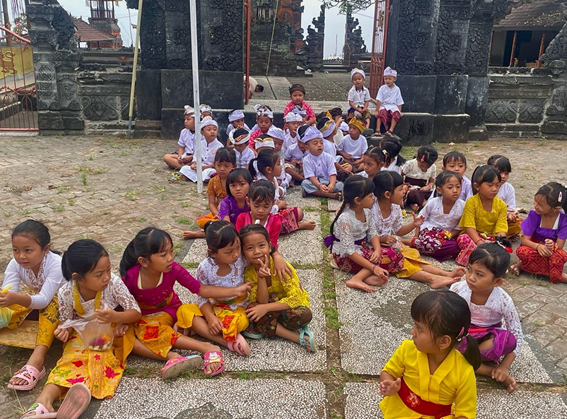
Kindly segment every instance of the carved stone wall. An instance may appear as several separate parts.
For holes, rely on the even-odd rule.
[[[296,56],[298,61],[303,68],[312,70],[313,71],[323,71],[324,42],[325,22],[325,6],[321,5],[320,15],[312,20],[313,28],[309,25],[307,29],[308,33],[301,49],[297,52]]]
[[[356,67],[361,56],[367,52],[365,44],[362,35],[362,30],[357,19],[352,17],[351,9],[347,10],[345,28],[345,43],[343,49],[343,65],[352,68]]]

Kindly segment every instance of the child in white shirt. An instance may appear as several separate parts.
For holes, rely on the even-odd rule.
[[[237,129],[243,128],[250,132],[250,129],[247,124],[245,124],[244,120],[245,116],[242,110],[233,110],[228,117],[229,123],[227,127],[226,134],[229,135],[232,130]]]
[[[202,175],[203,181],[207,182],[215,172],[214,165],[214,160],[216,152],[219,148],[223,147],[222,143],[217,139],[218,129],[218,124],[210,117],[205,117],[201,122],[201,126],[202,164]],[[184,166],[180,169],[180,173],[187,179],[197,183],[196,161],[193,161],[190,166]]]
[[[371,114],[368,108],[371,98],[369,90],[364,86],[365,76],[365,72],[355,67],[351,72],[351,78],[353,85],[349,91],[347,99],[350,107],[347,113],[347,119],[350,119],[356,116],[359,116],[363,118],[365,122],[365,127],[368,128],[370,124],[370,120]]]
[[[358,117],[357,118],[353,118],[348,122],[349,128],[349,135],[343,137],[338,146],[338,154],[342,156],[345,161],[352,165],[354,174],[362,170],[363,161],[362,157],[368,148],[368,144],[366,139],[362,134],[365,128],[363,119]]]
[[[415,211],[420,210],[424,207],[433,190],[435,179],[437,175],[435,163],[438,157],[438,152],[432,146],[423,146],[418,149],[417,157],[406,162],[402,167],[402,172],[405,177],[405,182],[410,185],[406,200],[406,204]]]
[[[507,236],[510,240],[515,241],[519,239],[519,234],[521,231],[520,223],[524,220],[519,217],[516,207],[515,188],[508,182],[509,176],[512,170],[509,159],[501,155],[493,155],[488,159],[487,164],[495,167],[499,171],[501,178],[500,188],[497,196],[505,202],[507,206],[507,219],[508,227]]]
[[[244,128],[235,129],[230,132],[228,142],[229,146],[233,146],[235,152],[236,158],[236,168],[243,168],[247,169],[250,162],[255,156],[254,152],[248,145],[250,134],[250,132]]]
[[[377,94],[376,101],[377,101],[375,114],[377,121],[376,135],[381,135],[380,125],[383,124],[386,131],[386,136],[391,136],[399,120],[403,115],[401,109],[402,105],[404,104],[399,87],[394,84],[397,78],[397,71],[387,67],[384,71],[384,85],[381,86]]]
[[[179,147],[176,152],[168,153],[163,157],[164,162],[172,169],[179,170],[182,166],[192,163],[195,144],[195,127],[194,110],[191,106],[187,105],[184,108],[184,124],[185,128],[181,131],[178,143]]]

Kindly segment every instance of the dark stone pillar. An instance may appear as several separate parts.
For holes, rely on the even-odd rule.
[[[78,96],[78,85],[75,69],[80,65],[82,57],[74,48],[72,37],[74,33],[74,25],[66,11],[54,0],[49,2],[32,0],[27,7],[27,15],[30,26],[30,37],[33,47],[37,94],[38,94],[38,123],[40,131],[44,133],[66,133],[81,132],[84,128],[84,123],[80,116],[81,107]]]
[[[145,0],[143,9],[141,35],[141,61],[142,65],[136,89],[139,106],[138,120],[144,128],[150,125],[153,129],[161,124],[161,137],[167,139],[176,139],[183,126],[183,105],[193,103],[191,60],[191,45],[190,24],[195,23],[190,20],[189,2],[185,0]],[[238,0],[202,0],[197,2],[197,14],[201,99],[201,103],[206,103],[215,108],[242,108],[244,103],[243,80],[243,27],[244,23],[242,2]],[[127,0],[128,7],[137,8],[137,0]]]
[[[540,131],[547,136],[552,138],[563,139],[567,139],[567,23],[566,23],[547,48],[542,58],[545,67],[552,70],[553,78],[553,88],[551,97],[549,100],[549,105],[546,110],[543,124]],[[564,17],[567,22],[567,1],[562,0]]]

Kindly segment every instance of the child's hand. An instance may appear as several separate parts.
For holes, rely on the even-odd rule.
[[[550,239],[545,239],[544,243],[545,243],[546,248],[547,248],[552,252],[556,249],[556,245],[554,241]]]
[[[114,330],[114,336],[116,337],[120,337],[125,335],[128,329],[129,325],[127,324],[117,324]]]
[[[492,378],[498,382],[502,382],[509,378],[509,369],[500,365],[499,365],[492,370]]]
[[[507,213],[507,220],[510,221],[515,221],[517,219],[518,215],[519,214],[515,211],[510,211],[508,212]]]
[[[428,184],[420,188],[423,191],[431,191],[431,184]]]
[[[401,387],[401,379],[399,378],[394,381],[392,380],[382,380],[380,383],[380,394],[384,396],[392,396],[396,394],[397,394]]]
[[[69,329],[67,328],[57,328],[54,332],[54,337],[63,342],[67,342],[67,341],[69,338]]]
[[[348,153],[344,152],[343,153],[343,158],[347,160],[351,160],[352,159],[352,155]]]
[[[246,283],[234,288],[235,292],[235,295],[239,297],[242,296],[247,295],[251,288],[251,284],[250,283]]]
[[[265,309],[265,305],[259,304],[255,306],[246,310],[246,314],[251,322],[256,322],[266,315],[268,311]]]
[[[320,184],[318,188],[320,190],[325,193],[329,192],[329,188],[328,185]]]
[[[291,278],[292,272],[290,267],[289,266],[282,257],[277,257],[279,258],[274,257],[274,269],[275,273],[279,276],[280,281],[284,282]]]
[[[396,243],[397,241],[396,237],[391,235],[387,235],[385,236],[381,236],[380,239],[381,244],[383,244],[387,246]]]
[[[260,266],[257,271],[257,276],[259,277],[266,278],[271,277],[270,265],[269,256],[265,255],[263,259],[258,259],[260,263]]]
[[[208,324],[210,333],[213,335],[217,335],[221,333],[224,326],[221,320],[215,316]]]
[[[425,219],[425,217],[423,216],[416,216],[416,214],[414,213],[412,213],[414,227],[419,227],[424,223]]]
[[[113,309],[109,308],[108,308],[96,310],[95,311],[97,318],[97,322],[100,324],[108,324],[116,321],[115,317],[116,313]]]
[[[8,291],[4,293],[0,293],[0,307],[6,307],[16,303],[16,298],[17,300],[18,293],[10,291]]]
[[[538,252],[539,255],[543,257],[550,257],[552,253],[552,251],[545,245],[538,244],[536,248]]]
[[[375,264],[380,261],[381,255],[381,251],[379,250],[374,250],[369,259],[370,262],[374,264]]]

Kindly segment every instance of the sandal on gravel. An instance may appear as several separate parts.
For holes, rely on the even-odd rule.
[[[203,371],[205,375],[210,377],[215,376],[223,372],[225,369],[224,359],[220,351],[213,350],[215,351],[209,351],[204,354],[204,362]],[[219,363],[220,367],[212,373],[207,374],[206,369],[208,365]]]
[[[33,389],[36,385],[38,381],[47,374],[44,366],[40,372],[37,368],[30,365],[24,365],[20,370],[16,372],[12,378],[20,379],[25,380],[27,384],[16,385],[12,384],[9,384],[6,386],[10,389],[22,391],[27,391]]]
[[[45,419],[58,417],[56,412],[50,412],[43,404],[35,402],[19,419],[26,419],[45,418]]]
[[[233,342],[228,342],[228,349],[239,354],[240,355],[249,356],[251,352],[250,348],[248,344],[242,335],[242,334],[238,333],[236,336],[236,340]]]
[[[301,346],[308,347],[310,348],[310,352],[315,353],[317,349],[316,346],[313,332],[307,327],[309,326],[304,326],[303,328],[299,329],[299,341]],[[309,340],[305,339],[305,335],[309,336]]]
[[[88,387],[81,383],[77,383],[72,385],[66,395],[57,413],[56,419],[78,419],[81,414],[86,410],[89,405],[91,398],[91,393]]]
[[[258,332],[255,328],[254,324],[250,322],[250,324],[241,334],[245,337],[252,339],[257,340],[264,338],[264,335]]]
[[[201,367],[202,359],[199,355],[190,355],[192,356],[180,357],[174,358],[167,361],[165,365],[161,371],[161,375],[163,380],[174,378],[178,376],[182,373],[188,370],[196,370]]]

